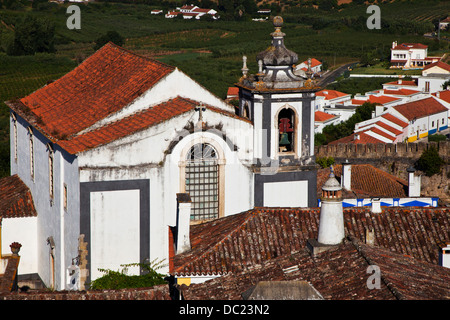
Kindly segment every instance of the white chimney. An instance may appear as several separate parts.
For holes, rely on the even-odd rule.
[[[372,204],[372,212],[375,213],[380,213],[382,212],[381,207],[381,202],[380,198],[374,198],[371,200]]]
[[[351,172],[352,166],[351,164],[347,159],[346,162],[342,164],[342,170],[341,185],[344,189],[349,190],[351,190]]]
[[[322,194],[319,226],[318,237],[317,241],[321,244],[328,245],[336,245],[342,242],[345,236],[342,199],[342,189],[339,183],[336,179],[333,171],[332,170],[329,178],[322,187]]]
[[[446,242],[439,245],[440,250],[439,253],[439,265],[444,266],[442,267],[450,268],[450,242]]]
[[[416,176],[415,174],[415,170],[412,166],[407,169],[408,175],[408,197],[420,197],[421,185],[421,176]]]
[[[191,199],[188,193],[177,193],[177,220],[176,247],[176,254],[182,253],[191,249],[190,238],[190,226],[191,204]]]

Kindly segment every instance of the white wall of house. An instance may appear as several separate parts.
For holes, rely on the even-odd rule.
[[[49,160],[48,139],[37,130],[33,128],[34,172],[34,179],[31,174],[30,139],[30,135],[28,130],[29,124],[20,117],[16,115],[17,141],[17,150],[15,145],[14,119],[10,116],[11,151],[11,174],[17,174],[30,189],[38,215],[36,220],[37,228],[36,246],[37,250],[37,259],[34,264],[30,261],[26,270],[19,269],[19,274],[26,272],[38,273],[41,278],[47,286],[60,290],[65,288],[66,278],[66,269],[78,254],[79,216],[79,196],[77,159],[56,146],[54,148],[54,167],[53,171],[54,181],[54,196],[51,200],[49,189]],[[54,258],[50,257],[50,247],[46,240],[50,237],[53,239],[55,246],[52,254]],[[69,200],[65,209],[64,205],[64,185],[67,186]],[[35,257],[26,257],[22,255],[24,260],[33,260]],[[11,231],[22,235],[22,230]],[[17,159],[15,159],[15,149],[17,153]],[[51,265],[54,260],[54,269]],[[29,223],[27,227],[33,228]],[[31,235],[35,230],[30,230]],[[21,242],[21,238],[15,241]]]
[[[37,237],[37,217],[23,217],[21,218],[3,218],[2,223],[2,235],[1,233],[2,254],[10,254],[11,252],[9,245],[13,242],[18,242],[22,244],[19,254],[21,256],[18,274],[30,274],[37,273],[37,254],[38,250],[36,241]]]
[[[441,75],[434,74],[432,75],[418,77],[418,90],[429,93],[434,93],[442,90],[442,86],[446,81],[450,80],[450,75],[446,74],[441,76]]]

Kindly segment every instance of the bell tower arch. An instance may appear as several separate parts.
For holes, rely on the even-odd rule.
[[[276,30],[271,33],[272,40],[270,46],[256,56],[259,71],[255,74],[248,74],[247,57],[243,58],[242,76],[236,85],[239,89],[239,112],[243,115],[247,107],[246,113],[251,115],[250,119],[253,123],[255,192],[254,199],[255,206],[286,206],[311,207],[317,206],[317,168],[314,155],[314,105],[315,93],[321,89],[315,86],[311,78],[311,72],[300,74],[294,73],[294,65],[299,61],[296,53],[286,48],[284,41],[285,34],[281,31],[283,24],[283,19],[277,15],[272,22]]]

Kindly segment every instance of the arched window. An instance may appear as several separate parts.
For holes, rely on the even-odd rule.
[[[205,143],[198,143],[191,148],[187,154],[185,172],[185,192],[189,193],[192,201],[191,216],[191,220],[205,220],[219,217],[219,168],[217,151],[209,144]]]
[[[296,138],[295,125],[295,113],[292,109],[288,108],[284,108],[279,112],[277,122],[278,122],[279,136],[278,145],[280,153],[291,152],[295,152],[295,142]]]

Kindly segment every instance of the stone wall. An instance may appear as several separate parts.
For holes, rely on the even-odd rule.
[[[319,146],[315,148],[315,153],[317,158],[324,157],[333,157],[336,159],[347,159],[350,161],[363,162],[366,160],[374,160],[386,158],[390,158],[392,160],[403,158],[416,161],[421,156],[422,152],[433,146],[437,148],[441,157],[448,162],[450,159],[450,141],[443,141],[439,142],[431,142],[427,143],[423,142],[419,143],[376,144],[340,144]]]
[[[315,148],[315,152],[316,158],[327,157],[333,157],[336,164],[341,164],[347,160],[352,163],[357,164],[371,164],[401,179],[408,180],[407,168],[414,165],[424,151],[433,146],[437,148],[440,156],[447,162],[442,168],[441,173],[430,177],[426,176],[420,172],[415,173],[422,175],[422,196],[433,197],[437,197],[441,199],[440,204],[450,204],[450,185],[449,181],[450,171],[450,141],[442,141],[440,142],[431,142],[384,144],[344,144],[319,146]]]
[[[115,290],[82,291],[44,291],[44,290],[37,292],[32,291],[30,292],[20,293],[14,292],[0,295],[0,300],[171,300],[169,292],[169,285],[167,284],[146,288],[129,289]]]

